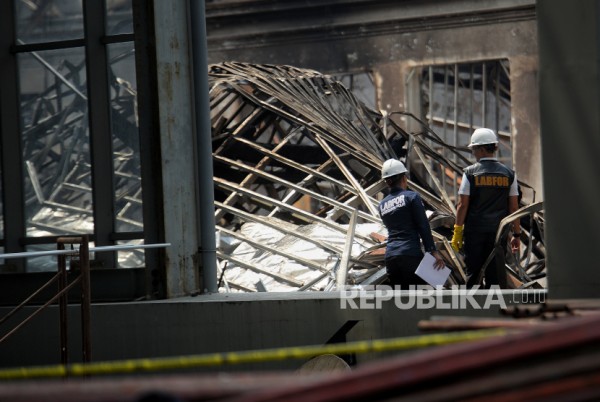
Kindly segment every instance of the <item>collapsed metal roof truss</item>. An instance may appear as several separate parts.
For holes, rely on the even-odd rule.
[[[458,148],[446,145],[424,122],[420,133],[407,133],[395,123],[393,115],[375,111],[362,104],[339,82],[329,76],[310,70],[278,65],[255,65],[243,63],[223,63],[210,66],[209,71],[217,229],[222,240],[219,246],[220,285],[225,288],[247,291],[266,290],[325,290],[348,284],[371,283],[382,276],[385,232],[377,210],[377,195],[385,188],[379,176],[382,162],[390,157],[399,157],[409,163],[412,157],[420,160],[425,169],[411,169],[410,187],[419,192],[432,213],[430,217],[434,236],[453,271],[451,283],[464,283],[463,262],[449,247],[447,229],[452,227],[455,213],[454,198],[431,171],[433,165],[447,172],[447,180],[455,180],[469,162]],[[453,158],[442,157],[435,147],[444,147]],[[425,175],[434,178],[434,188],[426,184]],[[254,229],[244,233],[247,225],[257,225]],[[245,279],[243,271],[255,274]],[[397,112],[417,121],[415,116]]]

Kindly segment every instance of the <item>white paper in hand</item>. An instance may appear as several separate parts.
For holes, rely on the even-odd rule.
[[[423,279],[429,284],[434,287],[439,287],[444,285],[449,276],[451,272],[449,268],[445,266],[439,270],[434,267],[435,257],[430,253],[425,253],[423,258],[416,270],[414,273]]]

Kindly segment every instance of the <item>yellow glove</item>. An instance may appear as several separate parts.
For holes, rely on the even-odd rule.
[[[462,249],[463,245],[463,235],[464,225],[458,226],[459,225],[454,225],[453,238],[452,236],[451,244],[452,248],[457,252]]]

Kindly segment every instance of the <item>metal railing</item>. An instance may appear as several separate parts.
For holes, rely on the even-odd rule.
[[[61,237],[57,238],[57,250],[0,254],[0,259],[24,258],[53,255],[58,255],[58,268],[56,274],[21,303],[0,319],[0,326],[26,306],[54,283],[58,283],[58,291],[46,302],[40,306],[4,335],[0,339],[0,344],[13,335],[47,307],[54,303],[58,302],[60,327],[60,351],[62,364],[67,364],[69,359],[68,346],[68,321],[67,317],[68,293],[75,285],[80,284],[81,327],[82,343],[82,359],[84,363],[91,362],[91,313],[90,252],[129,250],[133,249],[156,248],[169,247],[170,243],[163,243],[147,245],[130,245],[108,246],[89,248],[89,235],[81,236]],[[67,257],[75,258],[79,261],[77,265],[79,273],[69,282],[66,262]],[[74,245],[79,244],[79,250],[65,249],[65,245]],[[72,263],[70,273],[76,272]]]

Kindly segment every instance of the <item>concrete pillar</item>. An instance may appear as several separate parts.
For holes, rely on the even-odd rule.
[[[560,0],[537,1],[538,32],[540,67],[540,105],[543,167],[544,177],[546,238],[549,297],[555,299],[600,297],[600,265],[597,260],[598,234],[600,219],[598,174],[600,170],[600,77],[599,73],[600,53],[600,0],[583,0],[572,2]]]
[[[400,111],[409,111],[416,116],[419,117],[421,113],[421,105],[419,81],[418,77],[408,80],[412,72],[415,67],[414,63],[398,62],[389,62],[391,63],[380,64],[373,68],[375,79],[377,99],[376,102],[379,109],[388,113]],[[393,116],[394,121],[401,124],[404,129],[410,132],[417,132],[422,130],[422,127],[413,119],[402,116]]]
[[[535,193],[532,189],[523,188],[523,202],[530,203],[543,200],[543,182],[542,175],[540,130],[538,78],[538,56],[525,56],[510,57],[511,104],[513,153],[513,165],[517,171],[517,178],[535,189]]]
[[[412,76],[419,67],[414,65],[414,63],[398,62],[392,62],[379,65],[373,70],[376,78],[377,91],[377,104],[380,109],[389,113],[400,111],[407,111],[420,118],[422,111],[420,82],[417,71],[417,77]],[[418,121],[407,116],[396,115],[392,115],[392,119],[409,133],[416,133],[420,132],[424,129]],[[417,169],[423,175],[427,175],[419,158],[414,157],[407,161],[407,166],[410,171]]]
[[[167,297],[171,298],[198,291],[199,283],[197,252],[200,247],[196,225],[196,171],[194,155],[195,133],[193,124],[194,118],[190,50],[188,34],[187,0],[174,0],[170,1],[154,0],[155,19],[157,71],[163,183],[165,241],[172,244],[166,251],[166,265]]]
[[[397,111],[406,109],[404,98],[404,83],[403,78],[404,74],[401,62],[392,62],[390,63],[380,64],[373,67],[373,73],[375,78],[376,92],[377,97],[376,102],[378,109],[389,112]]]

